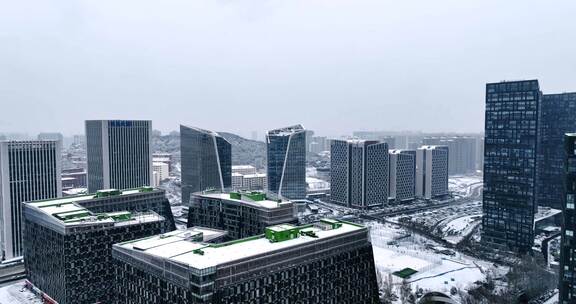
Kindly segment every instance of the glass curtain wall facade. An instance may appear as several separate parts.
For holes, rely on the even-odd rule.
[[[520,252],[526,252],[532,247],[534,239],[534,215],[537,209],[536,199],[537,153],[537,137],[541,94],[537,80],[492,83],[486,84],[485,142],[484,151],[483,228],[482,240],[488,244],[508,250]]]
[[[540,130],[538,148],[539,151],[538,156],[538,205],[561,209],[563,200],[564,170],[565,153],[563,148],[564,134],[567,133],[576,132],[576,93],[565,93],[561,94],[546,94],[542,96],[541,109],[541,118],[539,126]]]
[[[187,205],[190,201],[190,197],[191,193],[212,189],[222,191],[232,187],[232,163],[231,144],[225,139],[215,132],[181,125],[180,128],[182,191],[182,202]]]
[[[281,196],[290,199],[302,199],[306,197],[306,130],[300,125],[297,125],[289,127],[268,131],[266,135],[267,151],[267,168],[268,190]]]
[[[576,214],[575,210],[576,196],[576,133],[565,135],[564,153],[565,157],[563,173],[565,181],[563,184],[564,188],[562,200],[562,209],[564,216],[561,232],[560,263],[559,279],[559,303],[576,303],[576,239],[574,235],[576,228]]]

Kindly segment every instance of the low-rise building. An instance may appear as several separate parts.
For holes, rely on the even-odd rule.
[[[303,226],[281,225],[266,228],[265,233],[252,237],[221,244],[208,244],[178,235],[166,234],[133,242],[127,242],[114,245],[113,254],[117,268],[115,286],[120,303],[142,304],[147,303],[170,303],[174,304],[207,303],[378,303],[378,292],[372,247],[366,227],[355,224],[331,220],[323,220],[317,223]]]
[[[243,189],[248,190],[265,190],[267,187],[267,177],[265,173],[257,173],[255,174],[248,174],[243,176]]]
[[[235,165],[233,166],[232,167],[232,173],[238,173],[244,175],[252,174],[256,174],[257,172],[256,168],[254,166],[250,165]]]
[[[45,293],[43,297],[55,303],[65,304],[74,303],[112,303],[115,297],[113,290],[114,270],[112,263],[112,244],[142,238],[165,232],[167,227],[165,218],[153,211],[142,212],[118,211],[104,212],[94,211],[101,209],[100,202],[105,204],[113,193],[109,191],[100,191],[96,195],[71,197],[23,203],[23,213],[25,226],[24,241],[24,258],[28,283]],[[117,195],[124,200],[134,199],[128,191],[123,195]],[[98,204],[84,204],[92,201],[99,201]]]
[[[228,231],[228,239],[237,239],[257,235],[263,233],[265,227],[283,223],[292,223],[297,222],[293,202],[278,199],[271,194],[267,194],[262,192],[233,192],[227,193],[206,191],[191,194],[191,203],[188,212],[188,227],[200,226],[224,230]]]
[[[167,163],[161,162],[153,162],[153,185],[154,187],[158,187],[162,181],[163,181],[169,178],[169,166]]]

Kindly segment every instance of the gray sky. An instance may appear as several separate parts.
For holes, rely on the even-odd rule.
[[[413,0],[348,1],[332,0],[243,1],[193,0],[0,0],[0,132],[20,132],[59,131],[65,134],[82,133],[84,119],[152,119],[154,128],[164,131],[176,130],[180,123],[211,129],[231,131],[247,136],[255,129],[262,135],[266,129],[298,123],[321,134],[332,136],[350,133],[354,130],[405,130],[474,132],[483,130],[484,84],[492,81],[538,78],[544,92],[576,91],[576,1],[488,0]]]

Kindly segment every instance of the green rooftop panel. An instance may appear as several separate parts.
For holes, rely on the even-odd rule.
[[[272,242],[280,242],[292,239],[298,238],[300,231],[300,227],[296,227],[288,224],[280,225],[265,228],[265,234],[267,239]]]
[[[113,196],[121,195],[122,193],[123,192],[117,189],[107,189],[105,190],[98,190],[96,193],[95,197],[98,198]]]
[[[107,216],[115,220],[116,221],[125,221],[130,220],[132,219],[132,215],[131,212],[125,211],[121,211],[123,212],[108,213]]]
[[[261,201],[266,200],[266,196],[265,193],[261,192],[251,192],[243,194],[250,199],[254,201]]]

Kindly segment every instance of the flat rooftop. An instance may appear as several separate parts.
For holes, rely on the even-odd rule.
[[[268,199],[256,201],[257,200],[240,199],[236,199],[231,197],[230,193],[212,192],[208,192],[204,193],[193,193],[195,195],[203,197],[219,199],[237,202],[237,203],[242,204],[250,205],[251,206],[272,209],[291,204],[291,202],[283,200],[280,202],[273,200]]]
[[[148,192],[152,189],[147,187],[145,188],[132,189],[121,191],[113,189],[100,191],[96,194],[73,196],[40,201],[26,202],[27,206],[34,208],[59,222],[65,226],[100,223],[112,223],[126,225],[137,223],[159,221],[164,218],[154,212],[133,214],[127,211],[103,213],[94,213],[80,204],[81,202],[104,197],[121,196],[144,192]]]
[[[309,225],[301,226],[281,225],[267,228],[281,234],[283,230],[295,231],[299,233],[297,237],[275,242],[263,235],[256,236],[220,244],[208,244],[201,242],[188,240],[180,234],[175,235],[168,233],[144,239],[122,243],[115,245],[127,250],[133,250],[158,257],[168,259],[174,262],[184,264],[196,269],[204,269],[213,267],[249,257],[282,250],[289,248],[309,244],[327,238],[365,229],[363,226],[341,221],[335,221],[339,225],[329,229],[331,222],[326,222],[319,225]]]
[[[290,135],[295,133],[304,132],[305,130],[302,125],[298,124],[299,125],[295,125],[287,127],[271,130],[267,132],[267,136],[285,136]]]
[[[28,202],[29,205],[40,207],[51,205],[66,204],[64,203],[78,202],[106,197],[123,196],[134,194],[148,192],[152,192],[156,190],[151,187],[142,187],[140,188],[129,189],[121,190],[113,189],[101,190],[94,194],[85,194],[73,196],[43,200]]]

